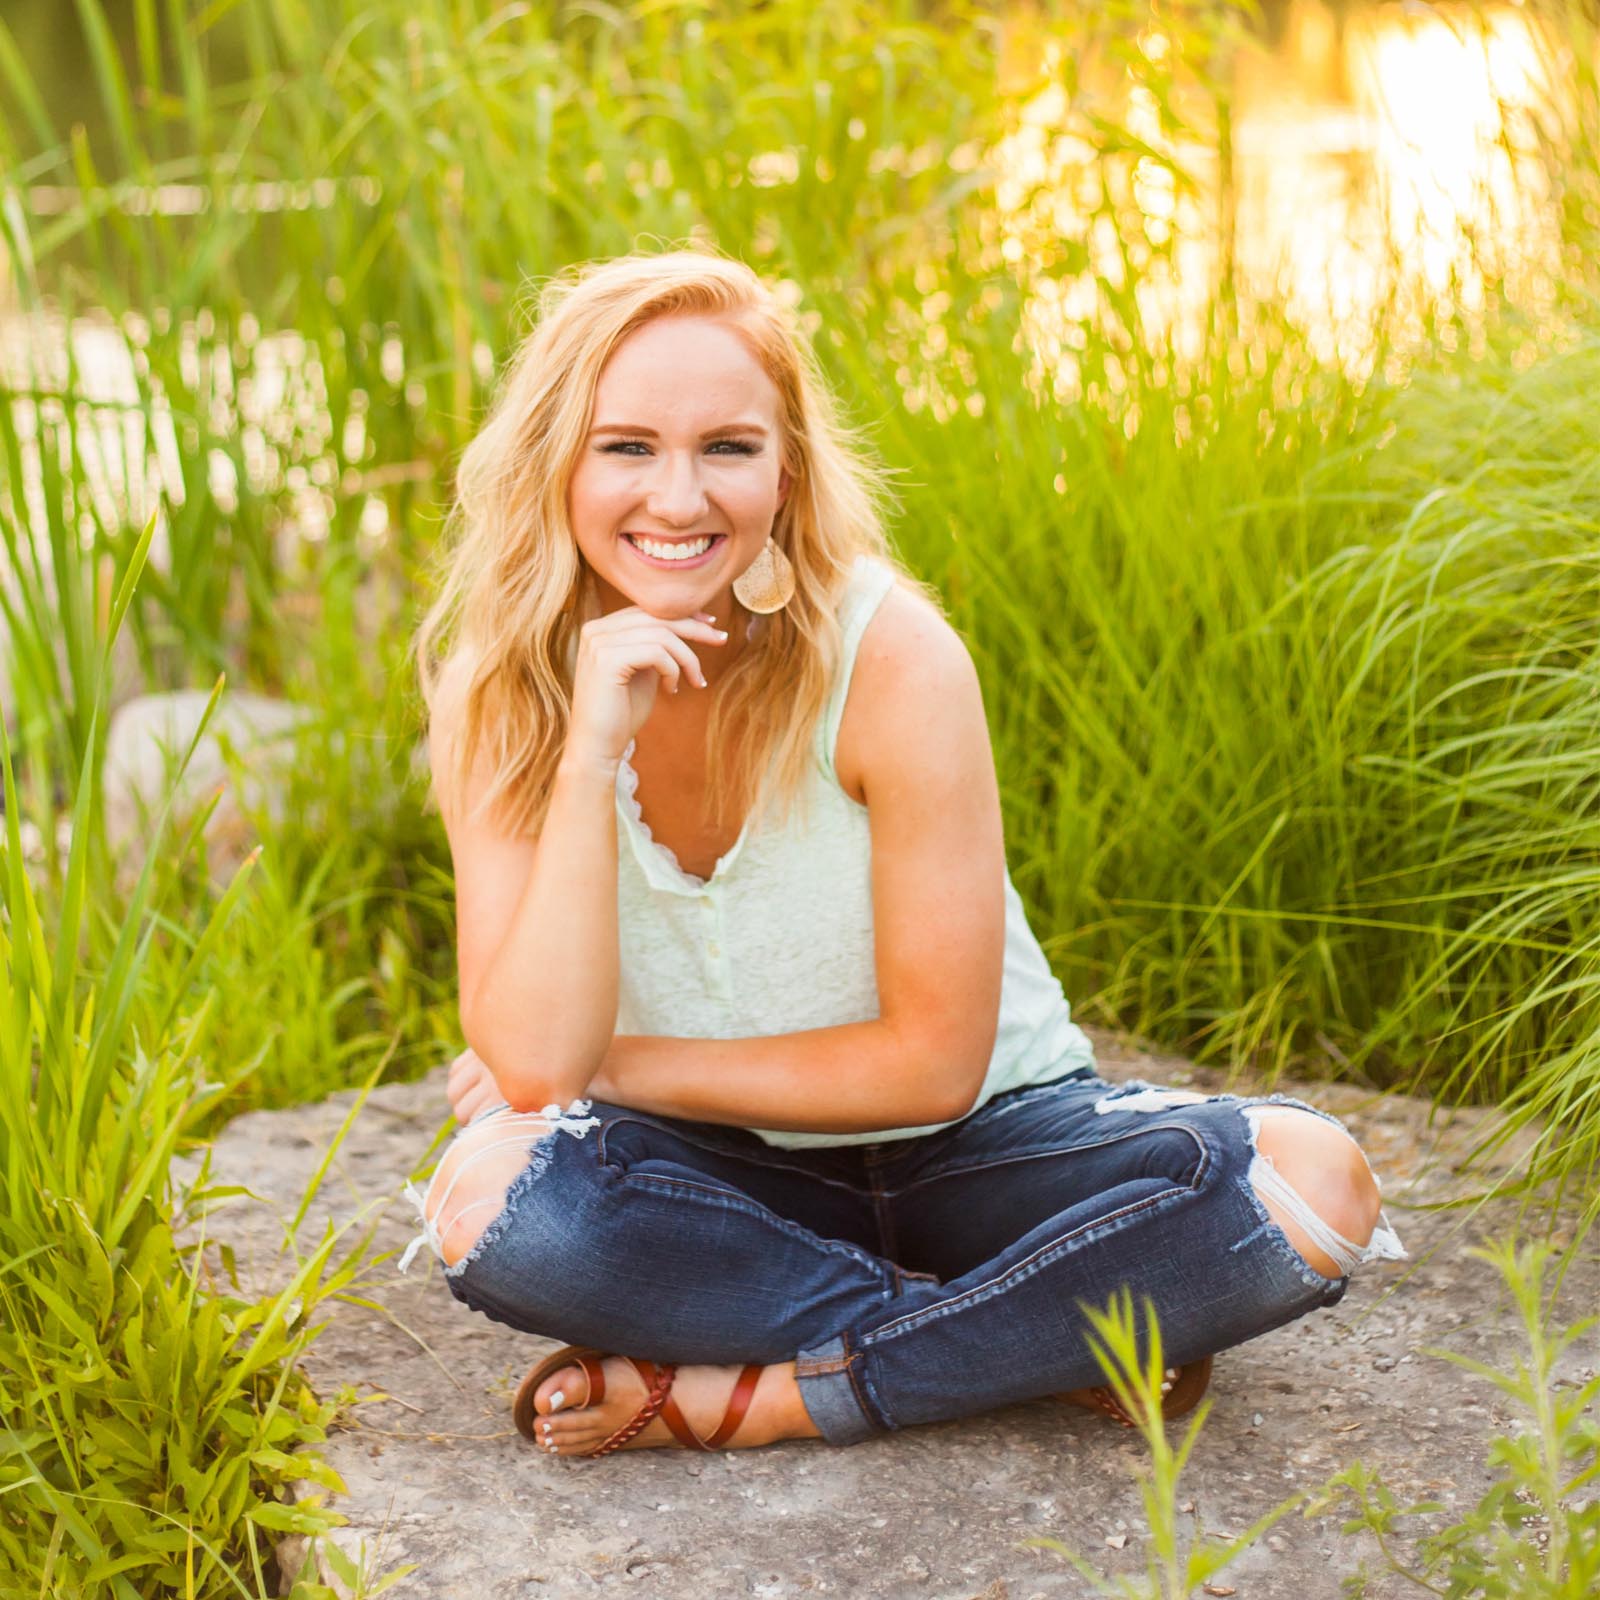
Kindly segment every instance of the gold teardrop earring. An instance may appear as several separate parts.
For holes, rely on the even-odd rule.
[[[765,544],[753,563],[732,583],[733,594],[744,608],[754,613],[770,614],[783,608],[793,596],[796,584],[793,566],[770,534]]]

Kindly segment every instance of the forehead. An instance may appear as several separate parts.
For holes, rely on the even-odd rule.
[[[745,341],[725,322],[710,317],[677,315],[656,318],[632,331],[614,350],[601,371],[596,390],[594,422],[651,423],[664,419],[692,421],[720,420],[726,412],[749,412],[768,420],[776,419],[779,403],[778,391]]]

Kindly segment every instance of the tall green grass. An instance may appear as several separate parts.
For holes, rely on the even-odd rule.
[[[399,654],[458,451],[514,338],[527,279],[652,238],[711,237],[789,282],[835,381],[901,483],[900,547],[944,589],[986,681],[1014,873],[1073,1000],[1085,1014],[1228,1063],[1349,1073],[1553,1113],[1540,1170],[1583,1168],[1600,1133],[1595,1020],[1593,706],[1596,499],[1584,404],[1595,380],[1594,246],[1600,227],[1594,24],[1580,5],[1529,6],[1557,97],[1509,129],[1557,227],[1553,275],[1530,291],[1485,242],[1482,310],[1446,296],[1423,324],[1397,258],[1363,369],[1330,365],[1269,290],[1226,270],[1183,358],[1136,290],[1172,279],[1175,247],[1133,203],[1140,174],[1192,199],[1231,263],[1230,201],[1176,152],[1201,147],[1226,176],[1233,120],[1228,71],[1252,17],[1222,7],[913,5],[546,7],[239,5],[182,28],[175,5],[140,0],[122,49],[98,0],[76,4],[102,113],[95,135],[52,125],[49,98],[0,30],[0,146],[14,185],[57,183],[77,199],[46,217],[14,195],[0,216],[21,303],[104,310],[134,374],[115,472],[86,379],[38,374],[0,410],[0,525],[21,581],[13,674],[35,808],[69,801],[85,724],[85,629],[100,565],[125,559],[138,523],[99,487],[108,475],[134,481],[158,440],[166,542],[129,616],[128,686],[233,679],[329,708],[323,722],[404,742],[415,725]],[[369,779],[341,757],[327,798],[348,817],[280,836],[261,940],[295,929],[295,1015],[316,1020],[257,1081],[269,1100],[322,1091],[364,1061],[388,1002],[358,992],[385,949],[423,984],[401,1032],[419,1065],[447,1023],[443,844],[397,764]],[[1070,92],[1088,220],[1117,244],[1109,258],[1060,233],[1049,184],[1001,211],[994,164],[1028,97],[1056,82]],[[1077,355],[1068,387],[1041,360],[1039,308],[1088,283],[1090,307],[1048,336]],[[1128,120],[1131,87],[1157,112],[1155,144]],[[318,901],[369,907],[352,939]],[[182,184],[194,214],[164,214],[149,195]],[[1130,41],[1157,20],[1170,48],[1153,56]]]
[[[1599,503],[1589,399],[1600,382],[1600,113],[1593,18],[1566,0],[1531,5],[1559,100],[1514,127],[1558,231],[1551,276],[1529,290],[1485,247],[1481,310],[1457,295],[1419,314],[1398,258],[1362,364],[1331,365],[1270,290],[1230,269],[1231,60],[1255,17],[1217,4],[999,7],[900,0],[474,7],[451,0],[252,0],[204,9],[138,0],[126,11],[74,0],[98,116],[75,126],[0,23],[0,238],[11,296],[31,315],[92,320],[127,368],[120,393],[43,339],[0,403],[0,600],[9,637],[0,718],[5,804],[0,1263],[0,1553],[30,1593],[255,1594],[269,1575],[263,1540],[292,1514],[274,1498],[331,1414],[292,1375],[317,1300],[347,1283],[323,1242],[282,1296],[216,1295],[173,1228],[206,1198],[174,1191],[169,1156],[245,1105],[279,1105],[443,1060],[455,1035],[449,855],[413,764],[419,716],[404,651],[455,462],[516,336],[529,279],[650,240],[713,239],[785,283],[851,411],[898,476],[900,549],[943,589],[985,680],[1014,877],[1079,1013],[1223,1062],[1344,1073],[1547,1116],[1530,1174],[1590,1172],[1600,1137]],[[137,689],[215,684],[219,678],[311,706],[282,821],[248,819],[263,848],[223,890],[158,827],[130,895],[113,874],[99,819],[107,713]],[[1098,256],[1054,223],[1062,173],[1003,209],[996,163],[1029,95],[1062,85],[1084,137],[1070,175],[1112,251]],[[1182,358],[1138,290],[1173,279],[1174,248],[1132,201],[1152,173],[1199,205],[1224,267]],[[1042,328],[1038,308],[1087,287],[1086,310]],[[1127,114],[1133,87],[1158,114],[1153,144]],[[1132,44],[1156,20],[1171,47],[1158,58]],[[24,861],[24,821],[44,840],[41,861]],[[1224,181],[1183,165],[1197,147]]]
[[[192,981],[239,906],[253,860],[233,880],[186,950],[187,965],[152,1008],[144,985],[165,909],[152,895],[154,849],[146,859],[119,927],[106,924],[91,894],[105,861],[92,759],[86,759],[60,898],[42,906],[25,867],[10,742],[0,722],[5,825],[0,842],[0,969],[6,976],[0,1045],[0,1593],[147,1600],[162,1594],[263,1596],[277,1591],[272,1546],[285,1530],[318,1535],[340,1519],[314,1504],[287,1504],[279,1495],[297,1480],[343,1487],[314,1453],[290,1455],[322,1441],[337,1406],[311,1393],[295,1366],[317,1330],[316,1309],[351,1281],[363,1249],[337,1257],[335,1230],[294,1261],[276,1293],[228,1292],[202,1253],[204,1219],[222,1196],[203,1159],[197,1178],[180,1186],[172,1168],[216,1092],[203,1068],[224,994]],[[90,729],[106,710],[109,652],[146,554],[152,523],[119,585],[102,648]],[[163,807],[154,847],[169,845]]]
[[[973,597],[960,614],[986,669],[1001,772],[1009,781],[1012,852],[1068,986],[1104,1018],[1227,1060],[1355,1073],[1548,1114],[1541,1166],[1587,1167],[1595,1155],[1600,1029],[1600,497],[1590,397],[1600,379],[1600,338],[1592,336],[1522,372],[1490,367],[1372,397],[1344,440],[1318,441],[1312,417],[1277,411],[1276,422],[1297,448],[1283,459],[1231,457],[1226,488],[1152,439],[1122,445],[1123,470],[1082,436],[1063,448],[1067,483],[1054,511],[1004,505],[1007,541],[963,539],[958,567]]]

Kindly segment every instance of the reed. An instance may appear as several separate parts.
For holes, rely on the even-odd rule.
[[[392,708],[384,735],[405,742],[407,709],[364,663],[389,624],[403,633],[459,449],[518,328],[527,283],[569,261],[657,238],[714,237],[788,282],[834,377],[902,485],[901,548],[944,588],[987,682],[1014,873],[1079,1009],[1214,1060],[1355,1074],[1560,1113],[1544,1152],[1569,1171],[1594,1154],[1591,767],[1595,500],[1582,403],[1595,372],[1593,243],[1600,219],[1594,29],[1581,6],[1531,7],[1552,97],[1507,125],[1560,226],[1545,274],[1474,237],[1483,306],[1445,296],[1419,325],[1415,287],[1391,259],[1363,364],[1333,363],[1269,290],[1235,271],[1229,185],[1206,176],[1231,148],[1230,69],[1249,19],[1207,3],[1162,9],[1163,51],[1128,48],[1156,16],[1140,4],[1011,12],[907,4],[476,11],[453,4],[226,8],[198,32],[146,0],[121,50],[98,0],[78,1],[99,108],[92,131],[52,125],[49,100],[0,30],[0,148],[15,183],[59,183],[72,201],[44,218],[13,202],[1,219],[23,305],[96,305],[125,370],[115,405],[76,367],[37,366],[0,415],[9,490],[0,517],[21,598],[8,603],[19,719],[36,732],[58,806],[77,789],[87,626],[105,561],[123,562],[151,494],[165,507],[161,545],[128,619],[132,677],[155,686],[232,673],[373,727],[351,683]],[[1134,202],[1158,178],[1216,247],[1224,267],[1186,351],[1147,291],[1175,283],[1178,236]],[[1001,169],[1031,97],[1055,88],[1069,93],[1088,142],[1022,190]],[[424,872],[445,858],[403,782],[384,822]],[[1059,194],[1070,179],[1109,252],[1061,233]],[[338,1048],[326,1031],[302,1059],[326,1063]],[[307,1064],[304,1092],[341,1076]],[[314,828],[312,854],[350,844]]]
[[[1219,1062],[1407,1085],[1546,1118],[1525,1177],[1588,1175],[1600,1140],[1600,936],[1597,932],[1600,505],[1588,398],[1600,382],[1600,112],[1593,19],[1568,0],[1526,5],[1553,95],[1507,127],[1555,229],[1549,255],[1519,262],[1480,228],[1450,293],[1422,305],[1401,252],[1387,259],[1361,348],[1339,350],[1239,263],[1230,74],[1252,18],[1219,4],[993,7],[900,0],[481,8],[446,0],[185,5],[133,0],[123,38],[103,0],[76,0],[91,108],[71,117],[0,22],[0,244],[12,297],[42,336],[7,359],[0,437],[8,1000],[0,1177],[18,1193],[1,1292],[29,1422],[0,1471],[25,1519],[31,1589],[106,1561],[137,1503],[159,1506],[162,1563],[104,1575],[113,1593],[193,1593],[240,1527],[206,1519],[243,1502],[268,1527],[284,1437],[325,1417],[288,1376],[307,1324],[216,1297],[174,1242],[169,1156],[244,1106],[286,1104],[446,1059],[456,1038],[449,854],[415,762],[419,708],[403,654],[459,452],[523,323],[529,285],[572,261],[663,240],[713,239],[785,284],[851,414],[895,472],[900,550],[942,589],[984,680],[1014,879],[1078,1013]],[[265,849],[224,889],[154,835],[140,890],[119,888],[99,834],[105,716],[128,693],[219,679],[312,707],[282,814],[248,819]],[[1033,96],[1061,92],[1082,136],[1030,179],[1012,160]],[[1209,242],[1215,283],[1179,327],[1164,308],[1185,287],[1184,236]],[[140,1376],[122,1319],[139,1314],[179,1365]],[[187,1419],[164,1409],[179,1367],[205,1400]],[[326,1255],[303,1272],[303,1304],[340,1281]],[[42,1250],[57,1233],[73,1242],[67,1290]],[[87,1308],[71,1296],[110,1272],[110,1298]],[[1166,192],[1187,236],[1139,201]]]
[[[203,1251],[205,1217],[221,1195],[203,1158],[197,1176],[180,1182],[174,1168],[213,1092],[202,1069],[221,992],[190,982],[240,903],[253,861],[236,875],[204,925],[193,925],[187,968],[135,1025],[150,950],[165,909],[150,894],[156,850],[146,857],[119,928],[100,918],[89,888],[105,863],[92,758],[85,761],[61,897],[44,909],[25,869],[10,743],[0,722],[0,773],[6,805],[0,868],[6,915],[0,926],[0,956],[8,997],[0,1023],[0,1250],[0,1409],[8,1423],[0,1447],[0,1568],[32,1593],[146,1600],[155,1595],[262,1595],[272,1592],[273,1545],[284,1530],[320,1535],[340,1519],[315,1504],[287,1504],[279,1495],[298,1479],[338,1490],[342,1482],[314,1453],[288,1453],[320,1442],[338,1406],[311,1393],[295,1366],[317,1329],[316,1308],[351,1282],[363,1254],[334,1230],[294,1260],[277,1293],[230,1292]],[[131,598],[154,526],[149,524],[119,582],[94,684],[90,729],[105,712],[109,647]],[[156,826],[156,848],[167,845],[165,806]]]

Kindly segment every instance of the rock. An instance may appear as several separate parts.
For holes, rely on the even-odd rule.
[[[1148,1538],[1137,1477],[1142,1447],[1099,1417],[1043,1399],[834,1449],[808,1439],[748,1452],[635,1451],[590,1461],[549,1458],[527,1448],[509,1419],[510,1393],[528,1364],[554,1347],[471,1314],[451,1297],[429,1251],[402,1278],[394,1265],[417,1220],[398,1192],[450,1120],[442,1064],[426,1081],[377,1088],[358,1114],[301,1229],[307,1246],[333,1222],[376,1221],[375,1252],[390,1252],[346,1301],[319,1308],[328,1325],[308,1354],[306,1373],[321,1394],[347,1383],[363,1396],[325,1450],[349,1491],[334,1503],[350,1520],[333,1537],[374,1575],[411,1561],[421,1567],[388,1591],[399,1600],[580,1596],[605,1585],[670,1600],[739,1594],[832,1594],[858,1600],[1078,1594],[1084,1586],[1056,1551],[1030,1543],[1046,1526],[1028,1511],[1049,1502],[1048,1536],[1092,1557],[1112,1576],[1140,1571]],[[1497,1363],[1520,1350],[1517,1321],[1489,1267],[1465,1248],[1510,1226],[1518,1202],[1471,1211],[1412,1210],[1462,1192],[1455,1168],[1486,1119],[1342,1085],[1280,1086],[1345,1118],[1386,1179],[1388,1207],[1413,1259],[1364,1268],[1341,1303],[1219,1356],[1204,1434],[1181,1483],[1185,1529],[1243,1530],[1289,1492],[1319,1484],[1358,1455],[1383,1472],[1401,1497],[1430,1498],[1446,1477],[1461,1507],[1483,1491],[1492,1392],[1483,1380],[1432,1356],[1375,1374],[1372,1347],[1423,1351],[1434,1343]],[[208,1219],[208,1249],[231,1244],[247,1288],[284,1282],[283,1229],[356,1096],[352,1092],[290,1110],[236,1118],[213,1147],[213,1181],[249,1185]],[[1252,1600],[1335,1600],[1363,1557],[1374,1565],[1371,1600],[1397,1600],[1370,1543],[1339,1534],[1338,1519],[1287,1519],[1215,1580]],[[1221,1077],[1181,1061],[1142,1054],[1097,1033],[1101,1070],[1110,1078],[1187,1079],[1213,1092]],[[1586,1259],[1570,1272],[1564,1294],[1576,1308],[1600,1301],[1600,1268]],[[1127,1548],[1108,1549],[1107,1532],[1123,1529]]]
[[[295,754],[295,730],[315,714],[310,708],[257,695],[225,690],[177,787],[173,821],[178,830],[221,785],[224,795],[206,824],[207,869],[215,883],[224,884],[255,842],[244,816],[246,806],[282,822],[284,777]],[[138,696],[117,708],[108,730],[104,777],[107,836],[124,869],[137,873],[163,800],[172,786],[170,775],[193,738],[210,696],[208,691],[188,690]],[[222,752],[225,740],[245,761],[243,794],[234,794]]]

